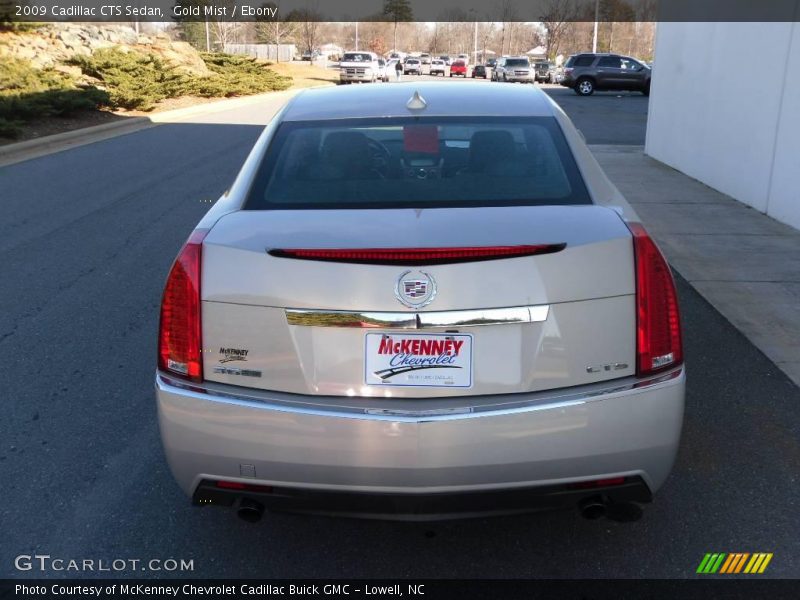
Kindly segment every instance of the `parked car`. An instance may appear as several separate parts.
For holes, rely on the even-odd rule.
[[[534,75],[527,57],[504,57],[499,59],[495,67],[492,72],[492,81],[512,82],[534,83]]]
[[[571,56],[565,64],[563,77],[559,83],[563,86],[571,88],[579,95],[586,96],[593,94],[596,90],[637,91],[649,96],[652,72],[649,66],[633,58],[615,54],[603,54],[583,53]]]
[[[430,64],[430,68],[429,75],[440,75],[445,76],[447,69],[447,67],[444,61],[440,59],[432,59]]]
[[[586,518],[600,517],[607,506],[650,501],[670,472],[680,442],[685,384],[678,302],[669,265],[618,190],[609,182],[571,121],[543,91],[527,86],[445,85],[417,81],[393,85],[321,87],[294,96],[263,132],[231,188],[198,223],[169,272],[161,304],[155,384],[161,437],[172,474],[196,506],[233,507],[244,520],[257,521],[266,508],[423,519],[540,508],[577,507]]]
[[[431,64],[431,59],[432,61],[431,55],[428,53],[423,53],[419,56],[421,64]]]
[[[493,58],[488,60],[487,59],[486,66],[491,69],[495,68],[497,63],[497,59]]]
[[[354,82],[374,82],[382,77],[378,56],[372,52],[345,52],[340,63],[340,82],[348,84]]]
[[[545,61],[543,62],[538,62],[534,64],[535,81],[539,82],[548,83],[553,83],[555,78],[554,74],[556,70],[556,66],[553,62]]]
[[[470,58],[469,54],[462,53],[457,55],[457,60],[462,60],[465,64],[469,64]]]
[[[439,58],[444,61],[447,66],[451,65],[452,61],[451,57],[447,55],[441,55]]]
[[[404,73],[409,74],[422,75],[422,68],[421,61],[417,58],[406,58],[404,65]]]
[[[477,65],[472,69],[471,78],[480,78],[487,79],[487,70],[485,65]]]
[[[322,54],[318,49],[313,51],[308,51],[304,52],[301,56],[301,61],[312,61],[316,60],[322,56]]]
[[[382,58],[378,58],[378,80],[384,82],[388,82],[389,76],[387,69],[387,61]]]
[[[462,60],[458,59],[453,62],[450,67],[450,77],[458,75],[465,77],[467,76],[467,67],[466,63]]]

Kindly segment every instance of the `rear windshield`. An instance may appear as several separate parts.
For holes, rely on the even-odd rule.
[[[386,208],[428,208],[482,206],[590,204],[590,199],[571,152],[555,119],[551,117],[519,118],[508,117],[434,118],[403,117],[397,118],[335,120],[283,123],[278,129],[263,159],[245,205],[245,209]]]
[[[529,67],[529,63],[527,59],[507,59],[505,62],[505,66],[510,67]]]

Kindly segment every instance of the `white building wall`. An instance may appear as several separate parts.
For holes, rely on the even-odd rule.
[[[645,151],[655,158],[714,188],[780,220],[800,229],[800,23],[659,23],[656,35],[655,57]]]

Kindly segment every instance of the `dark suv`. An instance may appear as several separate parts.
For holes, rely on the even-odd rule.
[[[540,82],[551,83],[555,81],[556,65],[551,62],[544,61],[540,62],[536,62],[534,67],[535,69],[535,81]]]
[[[577,94],[585,96],[591,95],[596,90],[616,90],[639,91],[645,95],[649,95],[651,76],[651,69],[643,63],[633,58],[614,54],[599,54],[586,53],[570,56],[565,65],[563,76],[560,85],[572,88]]]

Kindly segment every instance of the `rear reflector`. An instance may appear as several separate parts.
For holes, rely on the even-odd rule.
[[[567,486],[571,489],[588,489],[621,485],[626,483],[627,479],[624,477],[615,477],[606,479],[594,480],[572,483]]]
[[[209,230],[199,229],[192,232],[172,266],[166,282],[161,306],[159,336],[159,354],[158,365],[160,369],[193,381],[202,381],[202,354],[200,298],[200,279],[202,255],[202,242]]]
[[[269,486],[230,481],[218,480],[220,481],[216,481],[216,487],[222,489],[239,490],[266,493],[272,493],[274,487]]]
[[[566,243],[531,245],[466,247],[420,248],[377,248],[355,249],[272,249],[268,251],[271,256],[307,260],[363,264],[390,265],[406,265],[411,266],[473,262],[547,254],[561,251],[566,247]]]
[[[627,223],[633,235],[636,267],[637,332],[637,375],[641,377],[681,364],[683,360],[680,320],[677,294],[670,268],[657,246],[640,223]]]

